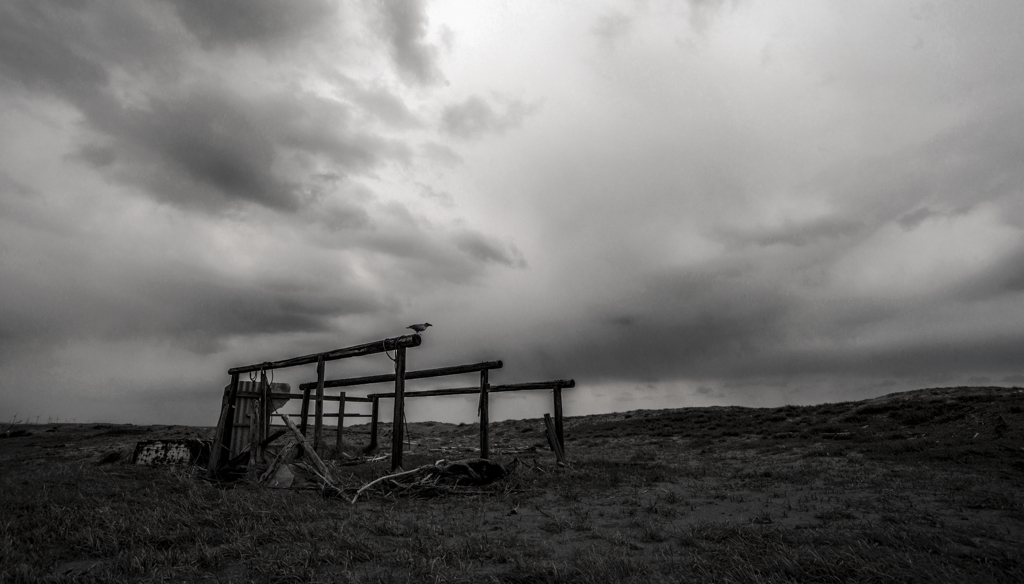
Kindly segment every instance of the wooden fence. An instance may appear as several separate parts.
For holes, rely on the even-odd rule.
[[[564,434],[561,389],[575,387],[575,380],[560,380],[498,385],[489,385],[489,370],[503,368],[501,360],[407,372],[405,380],[431,378],[478,372],[480,377],[479,386],[406,392],[402,390],[388,393],[371,393],[362,399],[372,402],[369,450],[376,449],[378,444],[379,399],[394,399],[394,409],[392,439],[392,469],[401,468],[403,458],[404,426],[400,422],[404,417],[404,398],[480,394],[478,413],[480,420],[480,458],[489,458],[489,394],[499,392],[539,390],[553,390],[555,438],[564,453]],[[394,374],[369,376],[323,381],[322,388],[348,387],[396,381]],[[316,401],[325,400],[319,383],[310,382],[299,385],[303,396],[303,412],[308,411],[311,390],[317,389]],[[314,429],[314,445],[322,440]],[[345,398],[351,401],[355,398]]]

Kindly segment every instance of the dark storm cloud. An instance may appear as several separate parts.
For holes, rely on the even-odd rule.
[[[846,347],[824,346],[819,349],[792,350],[782,347],[766,353],[760,360],[741,363],[733,373],[736,377],[775,376],[818,375],[854,376],[869,373],[878,376],[923,378],[981,371],[1012,371],[1019,366],[1019,347],[1024,335],[994,336],[986,339],[914,340],[870,347]]]
[[[632,275],[633,286],[613,302],[591,303],[585,307],[586,320],[571,323],[555,321],[539,330],[534,342],[541,342],[525,360],[536,364],[540,375],[565,373],[563,369],[586,372],[587,378],[594,381],[617,380],[661,381],[680,378],[696,378],[722,373],[730,363],[749,359],[769,350],[785,333],[786,318],[793,310],[793,300],[781,291],[755,284],[732,269],[659,274]],[[584,300],[587,291],[579,291],[577,295]]]
[[[412,128],[420,126],[421,122],[404,101],[393,92],[383,86],[364,86],[350,79],[342,77],[337,80],[343,87],[345,96],[366,115],[371,116],[389,126],[397,128]]]
[[[218,351],[225,340],[239,335],[310,334],[336,329],[338,318],[395,313],[407,283],[426,289],[477,281],[489,266],[522,267],[524,258],[515,246],[463,225],[455,228],[434,226],[399,202],[381,203],[371,187],[377,170],[391,162],[404,167],[420,155],[457,163],[458,157],[449,147],[429,141],[420,154],[393,132],[424,126],[395,90],[381,81],[361,82],[337,72],[321,92],[305,89],[288,55],[323,30],[334,11],[333,3],[238,2],[106,3],[41,2],[9,2],[0,6],[0,89],[28,103],[52,99],[79,118],[63,129],[69,176],[103,177],[71,196],[64,183],[37,188],[0,171],[3,260],[0,264],[0,336],[5,350],[35,342],[54,347],[75,339],[168,341],[201,353]],[[419,3],[383,4],[389,43],[381,48],[409,78],[423,84],[440,79],[432,48],[425,41],[426,17]],[[97,212],[62,211],[64,204],[98,203]],[[258,83],[248,83],[244,69],[255,55]],[[164,221],[177,222],[185,233],[168,230]],[[171,205],[165,213],[144,198]],[[245,267],[249,261],[267,262],[255,270]],[[244,233],[254,240],[252,252],[244,244]],[[157,227],[135,224],[135,215]],[[273,258],[249,260],[256,252]],[[43,246],[29,243],[42,236]]]
[[[800,223],[791,223],[782,227],[772,228],[764,228],[740,232],[736,231],[723,230],[721,234],[724,241],[737,245],[745,245],[752,244],[761,246],[782,245],[801,247],[818,243],[824,240],[833,240],[858,234],[864,230],[864,225],[859,221],[835,217],[831,217]]]
[[[1024,242],[1013,253],[1009,254],[991,266],[976,278],[962,283],[956,287],[955,296],[960,301],[970,302],[996,298],[1007,295],[1021,295],[1024,291]]]
[[[292,211],[298,206],[293,187],[272,173],[276,152],[272,136],[259,118],[246,111],[244,104],[228,95],[204,92],[176,100],[152,100],[148,109],[120,112],[112,119],[97,116],[98,126],[117,140],[117,157],[128,158],[128,177],[148,185],[165,200],[181,204],[209,204],[212,197],[219,196],[226,200],[243,200]]]
[[[181,206],[214,209],[237,202],[255,203],[281,210],[296,210],[301,192],[309,190],[306,177],[285,175],[279,167],[283,156],[301,155],[309,167],[319,158],[329,159],[341,172],[365,173],[386,159],[408,161],[412,151],[403,144],[357,126],[349,106],[304,92],[280,95],[241,92],[217,80],[181,86],[180,76],[187,63],[181,55],[195,48],[184,45],[161,47],[158,15],[137,15],[130,21],[142,31],[106,36],[108,15],[87,12],[91,7],[46,2],[5,4],[0,22],[0,83],[14,84],[32,92],[55,95],[66,100],[84,115],[92,135],[83,141],[79,157],[113,179],[143,186],[158,198]],[[298,38],[320,25],[333,8],[327,3],[304,4],[293,9],[291,3],[275,2],[232,3],[178,2],[175,11],[203,41],[269,45],[287,38]],[[393,125],[413,125],[415,120],[400,100],[382,88],[364,88],[349,82],[349,91],[360,110]],[[113,80],[111,72],[138,76],[140,82],[128,84],[135,97],[127,102],[118,96],[126,82]],[[143,11],[145,4],[128,4],[121,12]],[[88,26],[75,26],[76,22],[93,23]]]
[[[727,253],[694,266],[664,273],[625,265],[647,266],[650,249],[625,250],[617,238],[614,248],[596,239],[588,249],[593,257],[620,256],[611,301],[588,301],[600,293],[566,280],[568,304],[586,306],[563,321],[540,326],[533,346],[516,347],[517,357],[538,376],[585,371],[588,380],[613,382],[710,380],[758,384],[766,380],[816,376],[854,378],[885,376],[919,380],[975,373],[1001,374],[1014,371],[1021,338],[1000,330],[1001,314],[1024,289],[1024,244],[1011,235],[1022,223],[1024,178],[1019,160],[1024,160],[1024,116],[999,110],[966,118],[957,126],[879,157],[868,154],[854,163],[846,162],[797,187],[799,196],[831,212],[817,219],[779,221],[774,213],[768,226],[736,228],[736,217],[745,218],[744,210],[721,214],[703,230],[706,237],[725,244]],[[978,224],[1004,230],[995,249],[1001,256],[977,258],[978,268],[930,254],[921,237],[962,238],[965,245],[984,243],[991,234],[972,232]],[[872,255],[853,268],[844,262],[879,235],[914,242],[908,250],[892,245],[889,257]],[[935,264],[934,287],[891,266],[914,266],[915,259]],[[626,212],[613,217],[622,233],[642,227],[628,225]],[[879,281],[860,290],[857,272]],[[949,242],[935,241],[939,255]],[[964,325],[985,333],[957,331]]]
[[[282,146],[299,150],[306,154],[322,156],[335,163],[337,169],[357,174],[367,172],[387,159],[407,164],[413,152],[404,142],[386,137],[382,134],[356,127],[352,109],[340,103],[309,94],[274,95],[253,108],[255,115],[269,121],[267,131]]]
[[[938,214],[927,207],[921,207],[904,215],[898,219],[898,223],[905,229],[911,230],[919,226],[925,220],[936,216]]]
[[[513,246],[503,245],[481,233],[470,231],[462,231],[454,235],[453,239],[457,247],[464,252],[482,262],[493,262],[512,267],[525,267],[526,263],[521,253]]]
[[[441,129],[448,134],[462,138],[478,138],[488,134],[499,134],[521,125],[525,118],[539,111],[540,104],[530,104],[520,100],[510,99],[497,100],[501,103],[496,107],[480,96],[472,96],[460,103],[444,107],[441,118]]]
[[[962,214],[984,202],[996,202],[1005,206],[1007,220],[1019,227],[1024,227],[1024,215],[1020,205],[1004,204],[1013,200],[1024,186],[1024,169],[1018,161],[1024,159],[1024,109],[1016,105],[973,116],[955,127],[942,132],[923,143],[903,147],[883,157],[869,157],[824,173],[806,187],[839,200],[845,213],[858,215],[869,229],[883,222],[895,220],[905,229],[912,229],[930,217]]]
[[[181,205],[214,208],[235,201],[246,201],[293,212],[299,204],[299,190],[309,189],[310,176],[291,180],[273,169],[283,155],[300,156],[311,162],[318,157],[331,161],[338,171],[361,174],[387,159],[408,160],[411,151],[404,144],[350,127],[351,114],[343,104],[308,94],[247,98],[225,89],[202,89],[172,98],[152,98],[147,108],[122,109],[109,102],[91,110],[93,123],[105,136],[102,144],[87,144],[82,151],[83,158],[119,179],[145,185],[163,200]]]
[[[526,263],[522,253],[514,244],[504,242],[473,229],[462,226],[442,227],[428,223],[401,204],[391,203],[386,206],[385,212],[377,214],[380,224],[360,237],[357,244],[361,248],[379,255],[381,259],[376,268],[396,285],[413,285],[419,288],[436,288],[479,281],[490,264],[514,268],[526,268]]]
[[[263,45],[301,38],[329,19],[336,10],[335,3],[327,0],[307,0],[300,2],[285,0],[220,0],[213,2],[201,0],[166,0],[173,4],[177,13],[186,26],[200,41],[207,48],[224,45],[241,44]]]
[[[406,78],[421,84],[429,84],[439,80],[442,76],[436,63],[437,48],[424,41],[427,30],[427,19],[423,4],[420,0],[393,0],[379,3],[382,20],[381,25],[383,33],[390,44],[392,55],[396,65]]]
[[[72,96],[90,93],[107,82],[108,76],[105,68],[85,55],[75,33],[75,20],[82,16],[73,5],[64,5],[43,0],[39,2],[6,2],[0,5],[0,81],[15,81],[30,89],[65,96]]]
[[[382,299],[373,291],[351,281],[351,275],[334,271],[331,278],[318,278],[311,274],[297,280],[272,267],[251,276],[232,276],[207,268],[166,261],[149,263],[142,256],[115,260],[98,258],[76,250],[63,250],[60,257],[51,257],[45,267],[38,264],[32,273],[26,265],[0,266],[5,303],[0,308],[1,334],[9,340],[21,342],[33,339],[50,342],[73,338],[95,338],[113,340],[144,338],[173,339],[199,352],[216,350],[220,341],[231,335],[323,331],[330,319],[345,315],[362,314],[383,309]],[[47,272],[61,274],[60,285],[54,285]]]

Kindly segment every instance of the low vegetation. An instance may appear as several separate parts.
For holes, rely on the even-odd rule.
[[[566,419],[567,452],[573,468],[557,467],[545,441],[541,419],[493,424],[494,459],[512,471],[507,479],[487,486],[441,491],[377,489],[353,504],[317,489],[314,482],[288,490],[266,489],[244,479],[230,484],[207,481],[202,468],[132,466],[125,456],[139,439],[210,437],[211,429],[83,424],[21,424],[0,430],[0,582],[582,582],[1024,582],[1024,389],[956,388],[903,393],[861,402],[764,409],[725,407],[632,412]],[[411,424],[412,445],[405,466],[473,456],[476,425]],[[364,465],[335,467],[338,482],[352,490],[391,471],[385,460]],[[363,437],[353,432],[352,454]]]

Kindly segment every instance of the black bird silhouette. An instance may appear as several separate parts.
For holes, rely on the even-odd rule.
[[[425,331],[427,327],[433,326],[430,323],[425,323],[421,324],[414,324],[405,328],[411,329],[417,333],[421,333]]]

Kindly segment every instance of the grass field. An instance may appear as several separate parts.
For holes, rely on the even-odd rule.
[[[1024,582],[1024,389],[956,388],[915,391],[860,402],[766,409],[726,407],[629,412],[566,419],[566,447],[573,468],[559,468],[547,448],[541,419],[493,423],[494,460],[513,470],[505,481],[443,493],[385,488],[370,490],[353,506],[345,498],[326,496],[312,481],[293,489],[267,489],[245,480],[230,484],[209,483],[200,468],[139,466],[122,461],[100,463],[113,452],[129,453],[139,439],[210,437],[209,428],[45,424],[0,427],[0,582],[72,581],[89,582],[596,582]],[[410,424],[412,444],[405,467],[473,456],[477,425]],[[387,460],[358,466],[336,466],[336,478],[349,492],[391,470]]]

